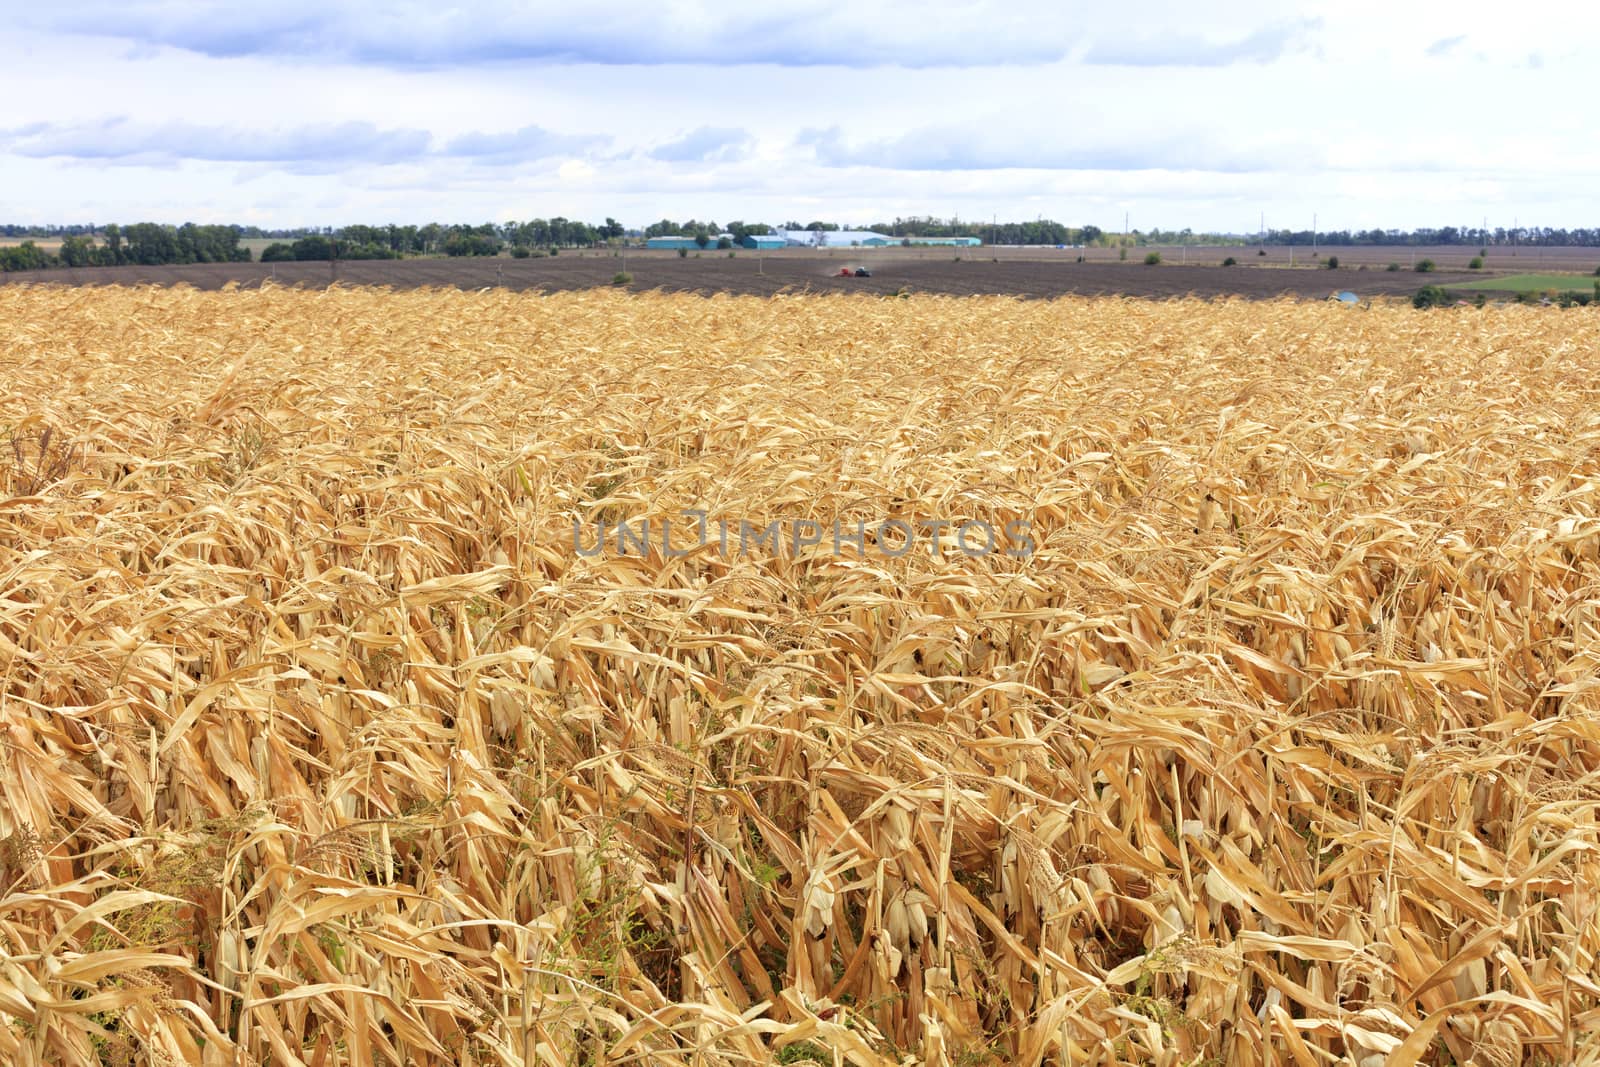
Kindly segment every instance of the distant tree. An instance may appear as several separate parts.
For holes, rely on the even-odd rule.
[[[124,233],[127,243],[127,262],[142,265],[157,265],[177,262],[177,244],[172,228],[150,223],[135,223],[126,227]]]
[[[725,250],[733,248],[733,241],[727,237],[719,237],[716,244],[717,250]]]
[[[275,262],[292,261],[296,259],[293,246],[287,243],[276,242],[264,248],[260,255],[260,261],[264,263],[269,262]]]
[[[1338,256],[1334,255],[1335,256],[1329,256],[1326,262],[1327,269],[1336,270],[1339,268],[1340,261]]]
[[[1482,268],[1484,264],[1483,256],[1475,256],[1468,262],[1469,269],[1478,270]]]
[[[0,247],[0,271],[28,271],[45,269],[51,265],[51,257],[30,240],[26,240],[15,246]]]
[[[1232,255],[1224,258],[1221,264],[1224,267],[1229,267],[1237,265],[1237,261]]]
[[[68,236],[63,239],[57,254],[63,266],[71,268],[89,266],[94,259],[94,244],[86,238],[77,236]]]
[[[293,259],[303,261],[322,261],[331,260],[334,256],[335,245],[333,239],[322,235],[308,235],[293,242],[291,248]]]
[[[727,229],[733,236],[735,242],[740,242],[746,237],[750,236],[767,235],[772,233],[772,229],[769,225],[762,223],[745,223],[741,221],[735,221],[728,224]]]
[[[484,233],[477,227],[452,226],[443,243],[443,250],[447,256],[456,257],[496,256],[501,248],[498,236]]]
[[[1098,243],[1103,235],[1103,231],[1099,227],[1091,225],[1086,225],[1080,230],[1081,239],[1081,243],[1085,245],[1093,245]]]
[[[1429,273],[1435,270],[1435,263],[1430,259],[1425,258],[1417,262],[1414,269],[1419,273]]]
[[[1148,253],[1144,258],[1144,264],[1149,266],[1160,265],[1162,258],[1160,252],[1153,251]]]
[[[103,258],[107,265],[116,265],[123,262],[123,253],[121,228],[115,224],[107,224],[104,233],[105,243],[103,251]]]

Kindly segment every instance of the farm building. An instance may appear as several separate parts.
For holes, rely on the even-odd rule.
[[[688,249],[697,250],[702,247],[695,238],[680,236],[661,236],[648,238],[645,246],[650,249]]]
[[[778,234],[756,235],[750,234],[740,239],[740,245],[746,249],[759,250],[768,250],[784,248],[788,243],[784,237]]]
[[[973,247],[982,245],[981,239],[974,237],[914,237],[904,238],[871,231],[846,230],[832,231],[782,230],[777,232],[789,246],[838,248],[843,247],[864,247],[868,248],[897,247],[905,244],[954,247]]]
[[[839,230],[835,231],[779,230],[776,235],[782,236],[789,247],[823,247],[830,248],[853,247],[876,247],[898,244],[899,239],[873,231]]]

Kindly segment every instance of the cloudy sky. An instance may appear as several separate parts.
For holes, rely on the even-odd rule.
[[[862,224],[910,214],[1122,225],[1253,231],[1263,210],[1269,226],[1340,228],[1440,225],[1599,225],[1600,139],[1593,137],[1593,50],[1600,5],[1571,4],[1523,19],[1499,3],[1410,4],[1389,0],[1259,3],[869,0],[619,0],[594,6],[539,0],[272,0],[56,0],[51,4],[0,1],[8,90],[0,96],[0,222],[231,221],[281,226],[403,221],[501,221],[551,215],[641,225],[656,219],[834,220]]]

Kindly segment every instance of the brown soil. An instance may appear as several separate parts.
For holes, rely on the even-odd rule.
[[[786,290],[846,291],[891,294],[901,289],[946,294],[1003,294],[1034,298],[1069,294],[1164,298],[1184,296],[1268,298],[1282,295],[1318,299],[1345,288],[1363,297],[1411,294],[1424,283],[1448,285],[1483,278],[1481,273],[1454,272],[1419,275],[1411,271],[1290,269],[1245,264],[1237,267],[1164,265],[1148,267],[1139,262],[1076,262],[1076,254],[1046,250],[985,250],[956,259],[953,254],[891,250],[816,252],[741,253],[735,258],[709,251],[699,258],[634,252],[625,259],[633,289],[768,294]],[[479,288],[502,286],[516,290],[567,290],[609,285],[625,261],[608,253],[591,252],[536,259],[428,259],[340,262],[332,272],[328,263],[233,264],[67,269],[0,275],[0,283],[49,283],[73,285],[187,284],[208,291],[232,283],[251,288],[270,278],[283,285],[325,286],[333,279],[348,285]],[[836,278],[837,270],[844,266],[868,265],[872,278]]]

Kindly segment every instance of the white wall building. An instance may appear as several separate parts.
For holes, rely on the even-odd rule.
[[[844,230],[834,231],[776,230],[777,234],[785,238],[787,245],[794,247],[819,247],[836,248],[885,246],[899,243],[899,239],[873,231]]]

